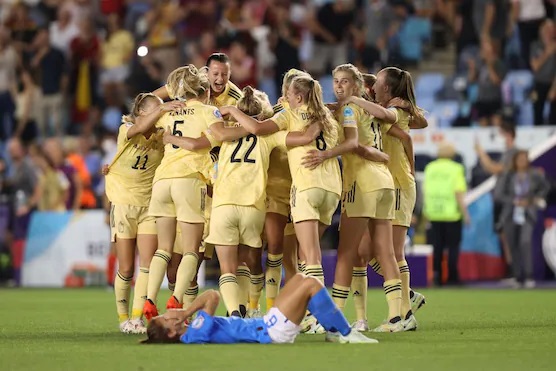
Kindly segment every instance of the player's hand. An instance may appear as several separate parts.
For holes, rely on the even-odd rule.
[[[307,152],[306,156],[303,157],[302,165],[310,169],[314,169],[323,162],[328,159],[327,152],[329,151],[324,151],[312,150],[308,152]]]
[[[16,216],[19,217],[26,215],[30,212],[30,208],[26,205],[22,205],[24,206],[20,206],[16,211]]]
[[[231,112],[233,108],[232,106],[224,106],[219,108],[220,112],[223,116],[231,114]]]
[[[399,107],[403,109],[408,109],[410,106],[409,102],[405,101],[405,100],[398,97],[396,97],[391,100],[389,105],[395,107]]]
[[[164,144],[168,144],[171,143],[171,137],[173,137],[173,135],[171,131],[169,125],[164,132],[162,139]]]
[[[329,110],[333,112],[337,110],[340,105],[338,102],[334,102],[330,103],[326,103],[325,105]]]
[[[102,166],[101,171],[102,175],[106,176],[109,172],[110,167],[108,167],[110,166],[106,164]]]
[[[383,152],[379,151],[378,155],[380,158],[380,162],[385,163],[383,164],[388,164],[389,160],[389,155]]]
[[[165,113],[168,112],[172,112],[185,108],[186,106],[185,102],[177,100],[172,100],[174,101],[169,101],[164,103],[160,105],[160,111]]]

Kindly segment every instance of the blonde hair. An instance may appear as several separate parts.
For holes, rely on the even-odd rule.
[[[386,77],[385,81],[386,85],[389,89],[390,94],[392,98],[398,97],[408,102],[409,104],[409,111],[412,116],[423,116],[423,110],[417,106],[414,86],[410,72],[394,67],[386,67],[378,73],[386,72]]]
[[[292,68],[285,73],[283,78],[282,89],[282,96],[286,98],[287,91],[293,79],[299,76],[306,76],[310,77],[310,75],[306,72],[293,68]]]
[[[335,121],[330,112],[323,102],[323,98],[322,89],[320,83],[309,76],[298,76],[292,80],[291,85],[296,92],[302,96],[303,101],[307,104],[310,117],[308,124],[319,123],[323,128],[325,132],[336,138],[338,134],[338,128]]]
[[[264,120],[269,118],[273,116],[273,110],[267,95],[263,92],[255,89],[250,86],[247,86],[242,90],[243,96],[237,103],[237,108],[244,113],[250,116],[255,117],[260,120]]]
[[[134,100],[130,113],[127,115],[122,116],[122,122],[128,122],[135,123],[135,118],[139,116],[141,111],[150,99],[155,99],[161,104],[163,103],[162,99],[155,95],[151,93],[139,93]]]
[[[201,97],[207,92],[209,91],[210,85],[206,72],[198,70],[193,64],[190,64],[185,66],[177,68],[171,72],[167,79],[166,87],[169,95],[175,99],[193,99]]]
[[[364,88],[364,81],[362,73],[352,64],[348,63],[349,64],[343,64],[336,67],[332,72],[333,76],[340,72],[345,72],[349,73],[354,81],[356,87],[354,92],[356,96],[361,96],[365,93]]]

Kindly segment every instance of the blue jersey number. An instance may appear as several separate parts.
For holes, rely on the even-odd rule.
[[[277,322],[277,317],[274,315],[269,318],[268,319],[265,323],[268,328],[272,328]]]

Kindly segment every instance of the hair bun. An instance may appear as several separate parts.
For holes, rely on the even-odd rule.
[[[254,96],[254,91],[253,87],[249,86],[245,86],[242,91],[245,97],[250,97]]]

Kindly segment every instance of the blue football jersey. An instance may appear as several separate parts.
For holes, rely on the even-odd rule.
[[[237,317],[225,317],[211,316],[207,313],[203,311],[199,311],[196,317],[188,327],[186,332],[181,336],[180,341],[187,344],[194,344],[213,343],[220,344],[243,343],[258,343],[267,344],[272,342],[268,334],[267,327],[262,318],[250,319],[244,319]]]

